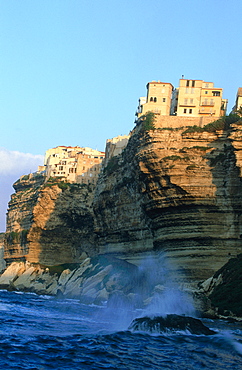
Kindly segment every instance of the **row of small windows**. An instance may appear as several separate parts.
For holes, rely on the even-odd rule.
[[[187,112],[187,110],[189,114],[192,114],[192,109],[189,109],[185,108],[183,112],[185,115]]]
[[[201,103],[204,105],[214,105],[214,99],[210,99],[210,101],[209,103],[209,99],[205,98],[203,102]],[[193,98],[189,99],[185,98],[184,101],[184,105],[193,105],[194,103],[194,102]],[[190,100],[190,104],[189,102]]]
[[[212,95],[215,96],[220,96],[220,91],[212,91]],[[208,91],[205,91],[205,94],[208,94]]]
[[[194,94],[194,88],[189,89],[188,86],[185,91],[186,94],[190,94],[188,93]]]
[[[187,105],[188,104],[188,100],[186,97],[184,100],[184,104]],[[190,99],[190,104],[193,104],[193,98]]]
[[[190,80],[192,81],[188,80],[187,79],[186,85],[187,87],[192,86],[190,87],[195,87],[195,80]]]
[[[157,102],[157,98],[155,97],[151,97],[150,100],[150,102]],[[162,101],[165,102],[166,102],[166,98],[163,98]]]

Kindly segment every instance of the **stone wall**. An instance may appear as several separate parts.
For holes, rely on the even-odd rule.
[[[210,116],[193,117],[175,116],[167,116],[157,115],[156,118],[155,124],[156,128],[175,128],[191,126],[197,126],[202,127],[214,121],[220,117]]]

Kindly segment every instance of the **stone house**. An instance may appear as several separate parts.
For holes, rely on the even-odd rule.
[[[58,146],[58,147],[50,149],[46,151],[44,164],[45,172],[47,179],[51,177],[63,178],[69,182],[78,183],[95,184],[97,180],[102,164],[105,154],[106,153],[100,151],[85,147],[81,147],[77,146],[76,147],[66,146]]]
[[[139,100],[139,105],[136,114],[138,118],[147,112],[150,111],[154,112],[157,116],[166,116],[205,117],[214,117],[218,118],[226,113],[227,104],[227,100],[222,98],[223,88],[215,88],[213,82],[206,82],[202,80],[188,80],[183,78],[180,79],[179,88],[174,88],[172,84],[158,81],[159,82],[152,81],[147,84],[147,97],[141,97]]]
[[[233,112],[235,112],[239,110],[242,106],[242,89],[241,87],[239,88],[238,89],[236,97],[235,106],[233,108]]]

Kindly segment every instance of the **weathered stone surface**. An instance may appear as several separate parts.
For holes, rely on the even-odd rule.
[[[212,335],[217,333],[207,327],[199,320],[195,318],[186,316],[182,316],[173,314],[170,314],[164,317],[158,316],[153,318],[147,317],[138,318],[133,320],[128,330],[137,331],[144,331],[152,333],[169,333],[183,331],[190,332],[188,333],[199,335]]]
[[[5,260],[9,263],[15,260],[20,260],[49,265],[78,262],[86,257],[86,250],[91,256],[95,251],[95,247],[93,241],[93,215],[91,205],[93,194],[93,189],[88,185],[79,186],[76,184],[60,184],[45,183],[43,176],[37,176],[26,179],[21,179],[13,185],[16,191],[9,204],[7,224],[7,229],[5,237]]]
[[[181,275],[185,272],[186,277],[195,282],[210,276],[226,262],[230,256],[234,256],[241,251],[241,214],[242,190],[240,174],[241,161],[238,152],[241,126],[233,124],[233,131],[220,132],[195,132],[185,133],[185,128],[173,130],[163,129],[133,134],[124,152],[103,173],[97,186],[94,202],[95,222],[95,232],[98,236],[99,247],[102,252],[117,253],[123,253],[129,257],[136,253],[155,250],[164,252],[181,268]],[[236,137],[236,149],[233,145]]]
[[[202,283],[200,286],[201,291],[208,297],[210,306],[209,305],[210,312],[215,315],[234,316],[242,317],[242,253],[235,258],[230,259],[228,262],[211,277]]]
[[[6,267],[6,263],[4,259],[4,245],[5,233],[0,233],[0,273],[3,272]]]
[[[66,268],[67,264],[63,265],[55,266],[48,268],[38,264],[32,264],[28,262],[13,262],[4,272],[0,277],[0,288],[30,292],[34,292],[38,294],[46,294],[79,299],[84,303],[93,303],[98,304],[106,302],[114,291],[120,291],[128,293],[136,288],[133,277],[137,271],[137,267],[127,262],[108,256],[100,256],[94,259],[86,258],[81,264],[68,264],[69,268]]]
[[[7,232],[5,239],[5,258],[8,264],[15,260],[41,264],[49,266],[67,263],[78,263],[88,257],[104,253],[121,255],[130,261],[137,262],[141,255],[155,251],[164,252],[175,265],[179,266],[179,280],[186,279],[195,283],[210,277],[230,258],[242,252],[241,236],[242,232],[242,190],[241,179],[242,157],[242,125],[233,123],[231,130],[212,132],[186,132],[186,128],[170,129],[158,129],[151,131],[134,130],[127,146],[121,155],[112,158],[102,172],[94,193],[89,187],[52,185],[44,183],[43,177],[35,177],[23,178],[14,185],[16,192],[9,203]],[[68,268],[63,280],[67,279],[66,288],[70,293],[78,288],[73,277],[72,283],[75,288],[71,287],[68,276],[73,274]],[[105,280],[106,270],[99,274]],[[89,290],[94,294],[90,279]]]

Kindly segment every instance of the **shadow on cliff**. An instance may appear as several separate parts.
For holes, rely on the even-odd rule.
[[[241,241],[242,235],[242,181],[239,164],[236,157],[236,150],[233,144],[233,141],[230,136],[231,132],[231,128],[228,129],[219,134],[217,139],[212,142],[209,146],[214,149],[205,156],[210,167],[212,176],[212,182],[216,188],[214,203],[208,210],[212,215],[211,220],[214,230],[214,235],[211,236],[217,239],[216,245],[219,246],[222,253],[229,258],[231,256],[235,256],[242,251],[242,245]]]

